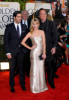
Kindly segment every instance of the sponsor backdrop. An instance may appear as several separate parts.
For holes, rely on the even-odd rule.
[[[0,35],[4,35],[5,26],[9,23],[11,23],[13,20],[13,12],[16,10],[20,10],[20,4],[16,2],[11,2],[13,3],[9,2],[0,2]]]

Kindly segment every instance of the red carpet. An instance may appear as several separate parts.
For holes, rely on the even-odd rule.
[[[22,91],[22,90],[19,84],[19,78],[17,75],[15,78],[15,90],[16,92],[15,93],[11,93],[10,91],[9,80],[9,71],[0,72],[0,100],[69,100],[69,64],[68,66],[62,65],[63,66],[59,68],[57,73],[59,76],[59,78],[58,79],[54,79],[55,85],[56,88],[54,89],[50,88],[49,84],[47,82],[47,85],[49,89],[46,91],[41,93],[35,94],[31,93],[30,90],[30,82],[29,84],[30,81],[28,77],[26,77],[26,85],[27,91]]]

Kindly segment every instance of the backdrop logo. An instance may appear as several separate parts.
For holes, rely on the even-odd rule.
[[[36,3],[36,5],[35,7],[35,3],[26,3],[26,9],[29,13],[29,15],[32,15],[34,12],[34,6],[35,8],[35,12],[39,10],[41,8],[46,8],[44,9],[48,10],[48,14],[52,15],[52,13],[51,4],[49,3]]]
[[[16,3],[12,2],[13,3],[7,2],[0,2],[0,35],[4,35],[5,26],[8,24],[13,22],[13,15],[14,11],[19,10],[20,10],[20,6],[19,3],[15,2]]]
[[[10,8],[11,9],[7,8],[3,8],[1,9],[0,7],[0,27],[2,30],[5,26],[6,25],[9,23],[13,22],[13,13],[16,9]],[[19,9],[17,9],[17,10],[18,10]]]

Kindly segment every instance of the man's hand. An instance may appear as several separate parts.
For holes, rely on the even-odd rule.
[[[56,48],[52,48],[51,51],[52,55],[55,54],[56,50]]]
[[[9,54],[7,55],[6,55],[8,59],[11,59],[13,57],[11,56],[13,55]]]
[[[46,59],[46,54],[44,54],[42,55],[43,59]]]

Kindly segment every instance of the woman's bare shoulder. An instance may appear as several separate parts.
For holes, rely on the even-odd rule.
[[[42,30],[38,30],[42,33],[44,33],[44,31]]]
[[[27,35],[30,37],[31,37],[31,33],[29,31]]]
[[[41,35],[45,34],[44,33],[44,31],[43,30],[39,30]]]

